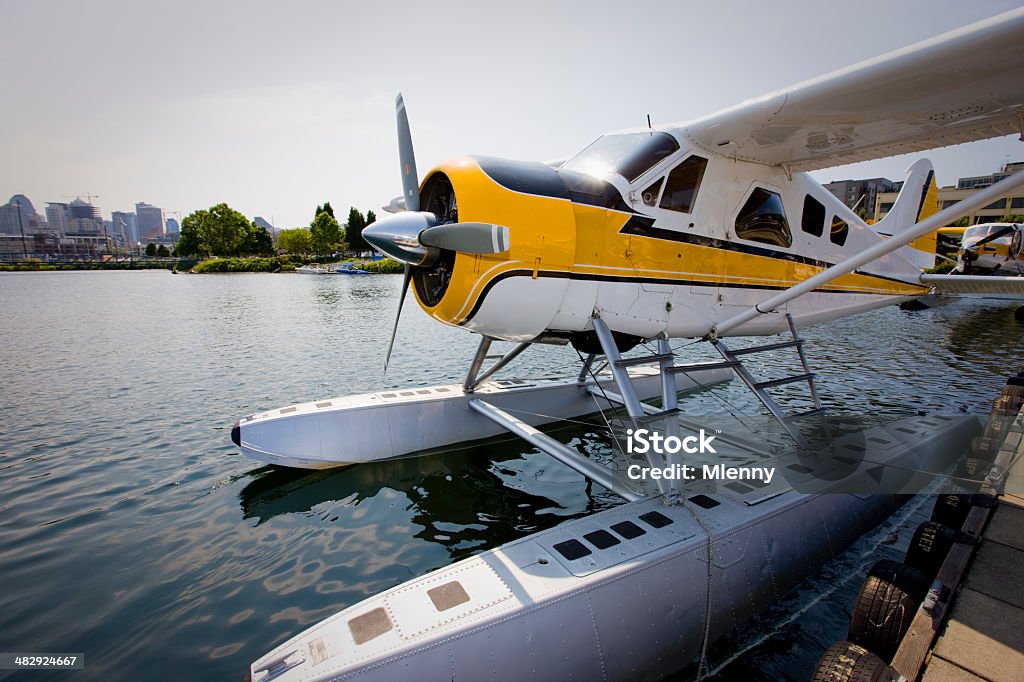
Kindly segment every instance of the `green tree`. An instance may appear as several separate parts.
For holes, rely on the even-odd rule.
[[[200,255],[202,247],[199,226],[202,219],[199,214],[206,214],[206,211],[196,211],[188,216],[182,221],[178,240],[175,246],[175,252],[177,256],[182,257]]]
[[[293,254],[299,254],[311,252],[311,234],[309,229],[301,228],[294,229],[282,230],[278,236],[278,243],[279,247]]]
[[[151,243],[147,244],[145,251],[145,255],[148,257],[155,257],[157,254],[157,244],[151,242]]]
[[[314,218],[322,212],[327,212],[332,218],[336,218],[333,209],[330,204],[330,202],[325,202],[322,206],[318,204],[315,211]]]
[[[310,225],[311,248],[318,255],[331,254],[343,247],[343,235],[337,220],[326,211],[321,211]]]
[[[254,222],[249,225],[249,230],[240,253],[248,255],[260,255],[265,256],[273,254],[274,250],[273,240],[269,232],[264,228],[259,226]]]
[[[345,234],[351,249],[357,251],[364,251],[370,248],[369,244],[362,238],[362,232],[368,223],[360,211],[354,207],[350,207],[350,210],[345,228]]]
[[[156,250],[156,256],[161,257],[169,257],[171,254],[169,250],[166,245],[160,244]]]
[[[250,233],[251,225],[243,215],[231,208],[225,202],[204,210],[197,210],[183,220],[177,250],[181,256],[193,255],[206,256],[214,255],[227,257],[236,256],[243,251]]]

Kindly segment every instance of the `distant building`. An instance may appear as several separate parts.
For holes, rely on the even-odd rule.
[[[161,208],[143,202],[136,203],[136,212],[139,235],[139,241],[156,240],[164,236],[165,223],[163,212]]]
[[[873,178],[864,180],[849,180],[833,181],[823,186],[850,208],[856,210],[864,209],[870,215],[876,204],[878,192],[896,192],[896,184],[886,178]]]
[[[257,227],[261,227],[267,230],[269,234],[274,238],[276,234],[276,230],[274,226],[261,216],[256,216],[253,220]]]
[[[112,233],[122,239],[124,244],[129,247],[141,242],[135,213],[115,211],[113,212],[111,221],[113,226]]]
[[[177,220],[173,218],[167,218],[165,224],[165,233],[169,236],[176,236],[180,234],[180,226]]]
[[[19,235],[24,234],[33,234],[41,229],[43,222],[35,210],[31,202],[26,196],[19,194],[11,197],[10,201],[0,208],[0,234]]]
[[[65,227],[64,234],[81,236],[94,235],[100,235],[104,233],[105,227],[98,208],[76,196],[76,198],[65,206]]]
[[[68,231],[69,207],[68,203],[52,202],[48,202],[46,209],[46,217],[50,230],[55,232],[59,235],[63,235]]]
[[[956,186],[938,188],[938,199],[941,210],[952,206],[976,192],[987,187],[1007,177],[1018,170],[1024,169],[1024,162],[1019,161],[1003,165],[1001,171],[988,175],[959,178]],[[1024,193],[1017,189],[1017,194],[999,199],[967,215],[970,224],[994,222],[1007,215],[1024,215]],[[897,195],[896,191],[877,194],[874,210],[874,217],[877,222],[893,208]]]

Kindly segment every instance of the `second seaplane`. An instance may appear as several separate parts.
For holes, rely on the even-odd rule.
[[[465,155],[440,164],[419,181],[405,102],[396,100],[403,195],[394,213],[363,230],[373,247],[406,264],[398,315],[408,288],[430,318],[481,336],[479,348],[463,384],[381,392],[294,405],[244,417],[231,434],[245,455],[274,465],[323,468],[410,456],[512,432],[630,503],[519,540],[400,585],[352,606],[276,648],[251,666],[252,679],[398,679],[404,675],[440,679],[657,679],[699,657],[706,646],[794,584],[817,561],[836,552],[903,501],[887,494],[807,494],[790,480],[759,487],[661,481],[642,491],[610,468],[538,430],[538,426],[602,410],[623,408],[634,429],[660,420],[666,430],[699,428],[679,407],[678,392],[734,376],[745,382],[801,452],[810,445],[800,420],[823,412],[798,329],[934,293],[1024,293],[1024,278],[921,274],[934,264],[936,229],[1023,186],[1020,172],[942,211],[930,162],[915,161],[891,212],[877,225],[868,225],[807,173],[822,168],[1024,132],[1024,10],[1016,10],[692,121],[609,133],[560,165]],[[905,434],[934,453],[961,450],[970,434],[963,417],[919,419],[867,439],[880,444],[876,464],[909,457]],[[571,345],[581,356],[580,376],[564,379],[490,380],[533,343]],[[788,377],[758,378],[743,361],[755,353],[789,349],[798,354],[800,370]],[[705,340],[722,359],[680,364],[668,341],[682,337]],[[788,415],[770,389],[806,383],[814,408]],[[775,456],[778,467],[798,472],[817,466],[769,452],[754,439],[732,438],[732,444],[751,455]],[[730,336],[787,335],[759,346],[735,347]],[[517,344],[501,356],[488,355],[495,340]],[[653,353],[622,357],[641,342],[654,345]],[[399,325],[397,316],[384,363],[390,359]],[[689,577],[707,581],[707,589],[688,589]],[[648,467],[679,463],[649,456]]]

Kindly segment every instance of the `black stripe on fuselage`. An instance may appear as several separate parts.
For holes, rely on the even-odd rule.
[[[720,283],[697,280],[684,280],[667,278],[592,274],[586,273],[574,273],[563,271],[538,271],[536,278],[567,279],[581,281],[592,281],[626,283],[653,284],[680,286],[700,286],[730,289],[781,290],[789,289],[793,285],[771,285]],[[524,269],[506,271],[495,276],[484,287],[470,312],[457,326],[462,326],[471,320],[479,310],[484,300],[490,291],[497,283],[512,277],[534,277],[533,270]],[[900,294],[882,294],[849,289],[814,289],[815,292],[828,293],[896,296]]]
[[[711,248],[788,261],[826,269],[834,265],[826,261],[756,246],[712,238],[700,235],[655,227],[653,219],[636,213],[621,229],[620,233]],[[866,276],[907,285],[915,285],[916,283],[891,277],[857,270],[854,274]]]

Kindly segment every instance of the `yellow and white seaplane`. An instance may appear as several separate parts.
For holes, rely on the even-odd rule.
[[[511,432],[627,500],[621,506],[542,531],[409,581],[345,609],[272,650],[251,665],[252,680],[446,679],[493,680],[658,679],[700,658],[708,643],[743,622],[902,503],[907,471],[922,468],[921,451],[943,463],[964,447],[977,425],[970,417],[928,416],[833,441],[833,449],[872,466],[816,472],[816,459],[766,449],[757,439],[718,433],[723,446],[770,460],[782,476],[748,481],[667,476],[647,488],[538,430],[545,423],[611,408],[624,408],[634,430],[660,420],[667,432],[700,426],[680,411],[677,392],[735,375],[749,386],[794,442],[793,454],[810,446],[799,419],[822,411],[797,329],[934,293],[1024,293],[1024,278],[921,274],[934,263],[935,229],[1024,185],[1022,172],[939,211],[932,166],[916,160],[891,213],[871,227],[808,175],[811,170],[1024,132],[1024,8],[992,18],[693,121],[608,133],[559,166],[485,157],[457,157],[433,169],[419,182],[404,101],[397,99],[403,210],[380,220],[362,233],[374,247],[406,264],[401,300],[411,283],[421,309],[438,321],[481,335],[481,343],[465,383],[329,399],[255,414],[241,420],[231,436],[246,455],[275,465],[319,468],[401,457]],[[534,343],[571,344],[583,359],[580,375],[571,379],[489,381],[494,374]],[[761,380],[743,363],[752,353],[785,349],[797,352],[803,372]],[[702,339],[719,351],[721,361],[679,364],[667,340],[680,337]],[[807,383],[816,408],[790,416],[768,392],[776,386]],[[672,452],[640,460],[645,468],[668,471],[690,463]],[[895,488],[851,491],[851,479],[900,478]],[[735,347],[729,336],[792,335],[760,346]],[[493,340],[518,344],[484,370]],[[653,354],[621,357],[642,341],[656,344]],[[831,488],[801,489],[799,476],[830,482]],[[607,370],[595,369],[595,357],[603,355]]]
[[[966,274],[1024,275],[1024,249],[1021,244],[1024,239],[1024,225],[1017,223],[997,223],[972,225],[964,231],[957,254],[957,271]]]

